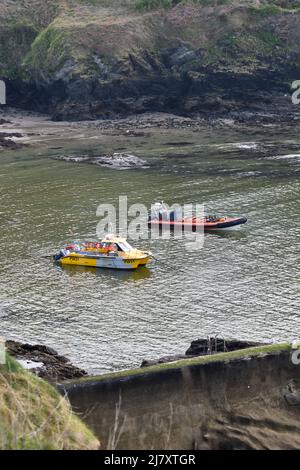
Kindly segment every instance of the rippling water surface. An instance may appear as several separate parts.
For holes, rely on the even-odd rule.
[[[100,372],[138,366],[143,358],[155,358],[165,354],[184,352],[192,339],[210,334],[257,340],[292,339],[300,336],[299,295],[300,142],[296,132],[288,131],[279,134],[270,129],[247,132],[227,131],[177,132],[115,142],[119,147],[133,151],[150,162],[153,167],[145,170],[117,171],[85,165],[74,165],[49,159],[50,150],[2,154],[0,164],[0,192],[1,196],[0,235],[1,260],[0,283],[0,312],[1,330],[6,336],[31,342],[44,343],[53,347],[90,372]],[[42,257],[53,252],[70,240],[94,237],[97,222],[96,211],[98,204],[105,202],[117,204],[119,195],[127,195],[130,203],[140,202],[149,205],[160,198],[170,203],[204,202],[208,212],[232,215],[246,215],[250,221],[240,232],[224,236],[206,234],[204,249],[195,252],[187,251],[182,240],[151,241],[151,249],[158,259],[150,267],[134,272],[122,272],[75,268],[61,269]],[[148,240],[139,246],[150,247]]]

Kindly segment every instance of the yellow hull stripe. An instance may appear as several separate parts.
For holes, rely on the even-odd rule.
[[[151,258],[152,257],[146,257],[138,259],[129,259],[118,257],[115,258],[111,257],[97,259],[89,258],[82,256],[74,254],[75,255],[66,256],[60,260],[61,265],[71,265],[91,267],[100,268],[125,269],[135,269],[140,266],[148,264]]]

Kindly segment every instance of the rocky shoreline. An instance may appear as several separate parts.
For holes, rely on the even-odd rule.
[[[9,150],[17,150],[22,148],[27,145],[25,141],[30,140],[31,137],[36,135],[36,133],[28,132],[23,132],[23,127],[17,121],[21,119],[25,119],[28,114],[23,111],[16,110],[9,108],[8,110],[4,109],[0,109],[0,151]]]
[[[186,131],[196,133],[204,129],[226,129],[239,130],[257,128],[267,129],[272,128],[293,128],[300,124],[300,106],[290,105],[284,112],[280,109],[274,110],[275,112],[242,110],[236,112],[220,113],[212,112],[204,116],[200,115],[190,117],[162,112],[147,112],[139,114],[133,114],[114,119],[104,119],[56,122],[51,120],[51,116],[9,107],[0,109],[0,150],[16,150],[26,146],[39,146],[43,145],[50,150],[60,150],[64,148],[60,142],[57,147],[52,147],[55,139],[60,140],[64,137],[68,139],[75,137],[77,138],[78,132],[82,133],[82,140],[93,138],[97,139],[108,136],[115,137],[124,137],[128,141],[142,138],[146,140],[152,138],[154,132],[177,131]],[[133,153],[128,146],[125,152],[112,148],[107,152],[99,153],[99,150],[91,153],[58,153],[51,156],[51,158],[75,163],[85,163],[119,169],[138,168],[147,168],[149,164]],[[180,146],[180,141],[174,144]]]
[[[13,126],[16,120],[20,120],[26,125],[26,121],[39,120],[53,125],[63,126],[64,124],[74,129],[96,129],[103,132],[108,132],[112,135],[123,136],[129,138],[145,137],[146,138],[151,135],[146,130],[157,129],[166,130],[173,129],[177,130],[186,129],[196,131],[207,128],[235,128],[240,129],[260,126],[265,127],[275,127],[283,125],[287,127],[293,127],[300,123],[300,105],[296,106],[286,101],[284,106],[276,108],[255,110],[250,107],[245,107],[235,111],[221,112],[212,109],[210,113],[184,114],[160,111],[147,111],[140,113],[129,113],[125,115],[116,116],[112,118],[98,118],[88,120],[83,116],[79,119],[68,119],[58,122],[52,119],[50,114],[41,114],[28,111],[21,108],[9,108],[0,110],[0,126],[7,125]]]
[[[246,110],[242,111],[223,113],[212,112],[204,115],[196,115],[186,116],[163,112],[147,112],[139,114],[133,114],[114,119],[97,119],[89,121],[73,121],[73,125],[79,128],[83,126],[89,129],[97,129],[103,132],[107,132],[111,135],[122,135],[125,137],[149,137],[147,131],[152,129],[171,130],[189,130],[196,132],[202,129],[220,129],[227,128],[238,129],[262,127],[279,127],[283,125],[286,127],[293,127],[300,123],[300,106],[289,106],[288,110],[282,111],[278,110],[274,112]]]
[[[68,380],[77,379],[88,376],[87,372],[70,363],[69,359],[64,356],[59,355],[57,351],[50,347],[43,345],[34,345],[11,340],[6,340],[6,350],[12,356],[26,369],[40,377],[52,383],[58,383]],[[144,360],[141,365],[141,368],[145,368],[160,364],[173,362],[184,359],[188,359],[196,357],[212,355],[266,345],[266,343],[238,340],[227,340],[217,337],[208,337],[192,341],[190,346],[184,354],[171,355],[162,357],[158,359]]]
[[[64,380],[80,378],[86,376],[87,372],[71,364],[67,358],[58,354],[56,350],[44,345],[33,345],[10,340],[6,341],[6,351],[12,356],[26,369],[46,380],[52,383],[60,382]]]

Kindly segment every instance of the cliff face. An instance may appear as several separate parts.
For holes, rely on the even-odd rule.
[[[149,111],[166,111],[184,114],[222,114],[250,111],[291,112],[290,83],[300,78],[300,2],[285,0],[226,0],[200,0],[175,2],[173,7],[148,9],[142,7],[151,4],[151,0],[84,0],[47,1],[37,0],[19,0],[15,2],[5,0],[0,19],[0,76],[8,83],[8,101],[12,105],[48,112],[56,119],[89,119]]]
[[[300,443],[300,367],[292,362],[292,351],[290,345],[268,345],[268,346],[185,360],[138,370],[127,371],[61,384],[60,389],[63,394],[67,392],[72,406],[79,411],[96,435],[101,436],[103,448],[114,450],[146,449],[165,450],[252,450],[299,449]]]

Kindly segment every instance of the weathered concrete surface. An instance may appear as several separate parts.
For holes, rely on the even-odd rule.
[[[65,383],[60,387],[62,392],[67,392],[72,405],[101,440],[103,448],[132,449],[291,449],[300,448],[300,366],[294,365],[291,359],[292,351],[290,345],[274,345],[208,357],[190,359],[168,364]]]

